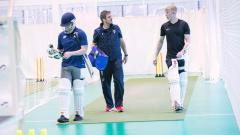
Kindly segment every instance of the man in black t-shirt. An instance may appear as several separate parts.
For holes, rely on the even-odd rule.
[[[166,63],[169,69],[168,72],[168,78],[170,86],[170,92],[172,104],[173,108],[174,106],[175,111],[181,111],[183,108],[184,97],[186,89],[187,83],[187,74],[185,68],[185,62],[184,55],[185,55],[190,43],[190,29],[187,22],[184,21],[177,18],[176,19],[177,7],[174,5],[170,5],[165,8],[165,13],[166,17],[169,21],[165,23],[161,26],[160,37],[160,39],[157,45],[155,56],[153,62],[156,66],[156,60],[159,53],[163,45],[164,39],[166,35],[167,41],[167,48]]]

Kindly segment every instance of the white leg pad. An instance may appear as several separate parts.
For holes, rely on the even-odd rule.
[[[172,66],[170,67],[169,68],[167,77],[169,82],[170,94],[172,105],[173,106],[175,106],[175,102],[176,102],[180,105],[181,105],[180,92],[179,74],[178,73],[178,64],[176,59],[172,59]]]
[[[84,97],[85,81],[83,80],[77,79],[73,81],[73,85],[74,99],[74,104],[76,112],[78,112],[80,116],[84,117]]]
[[[180,95],[182,104],[181,105],[183,106],[185,96],[186,92],[188,79],[187,76],[187,72],[183,72],[181,73],[180,74],[180,89],[181,87]]]
[[[68,79],[64,78],[62,78],[61,80],[60,78],[57,94],[58,92],[60,107],[60,112],[64,114],[65,117],[69,118],[69,107],[70,103],[71,89],[71,83]]]

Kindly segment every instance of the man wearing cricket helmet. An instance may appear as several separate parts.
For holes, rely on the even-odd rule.
[[[61,26],[64,30],[59,34],[58,39],[58,50],[62,52],[63,52],[62,66],[61,71],[61,79],[59,83],[59,88],[58,90],[60,102],[60,117],[57,121],[60,123],[64,123],[69,122],[69,110],[68,112],[70,101],[70,97],[71,89],[73,90],[74,98],[75,114],[74,121],[79,121],[83,119],[84,115],[84,104],[83,100],[84,94],[84,81],[81,77],[81,69],[86,67],[85,66],[84,59],[83,55],[85,55],[87,51],[88,46],[87,37],[84,31],[76,27],[75,22],[76,19],[73,13],[67,12],[62,15],[61,22]]]

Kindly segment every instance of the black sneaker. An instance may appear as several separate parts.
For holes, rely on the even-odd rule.
[[[63,115],[61,115],[59,119],[57,121],[60,123],[65,123],[69,122],[69,119],[67,118]]]
[[[181,112],[185,109],[182,107],[178,107],[174,109],[176,110],[175,111],[177,112]]]
[[[75,121],[80,121],[84,119],[78,114],[76,114],[74,119],[72,120]]]
[[[174,106],[175,112],[179,112],[183,111],[184,108],[181,106],[175,101],[175,108]]]

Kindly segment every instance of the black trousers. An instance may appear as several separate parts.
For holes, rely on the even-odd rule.
[[[124,77],[122,63],[122,59],[116,59],[118,60],[109,61],[107,66],[105,70],[104,71],[100,71],[100,75],[102,87],[103,93],[106,103],[107,107],[111,108],[121,106],[123,106],[124,85],[124,80],[123,82]],[[113,76],[114,88],[114,101],[113,101],[111,89],[111,84],[112,78]]]

